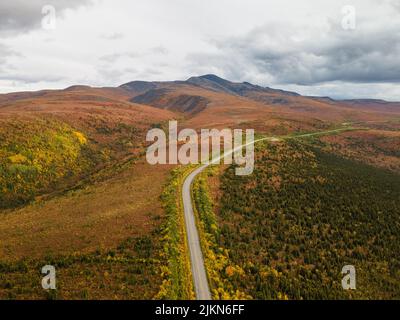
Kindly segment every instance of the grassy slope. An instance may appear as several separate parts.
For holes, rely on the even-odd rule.
[[[40,268],[47,264],[54,264],[58,269],[57,279],[60,283],[56,298],[65,299],[94,298],[107,299],[121,298],[138,299],[152,298],[158,294],[162,279],[160,269],[166,263],[161,255],[162,249],[161,226],[164,222],[164,214],[159,197],[162,191],[162,184],[148,184],[149,180],[165,183],[170,168],[166,167],[156,171],[151,166],[139,161],[134,164],[127,164],[126,168],[112,177],[77,190],[6,213],[0,221],[0,270],[0,298],[46,298],[47,294],[40,286]]]
[[[60,192],[51,196],[32,197],[33,202],[18,208],[3,210],[0,222],[0,298],[26,299],[39,298],[78,299],[149,299],[153,298],[174,299],[189,299],[194,298],[180,193],[183,179],[191,168],[176,169],[168,179],[171,166],[151,167],[140,157],[134,156],[127,160],[122,159],[111,161],[99,171],[86,172],[86,179],[71,188],[66,188],[62,179],[54,180],[53,187]],[[58,289],[54,292],[46,292],[40,288],[41,267],[48,264],[56,266],[57,272]],[[32,147],[30,134],[22,126],[23,142],[19,147],[24,151],[45,149],[45,154],[51,154],[53,145],[43,138],[37,148]],[[55,172],[61,172],[66,160],[71,160],[77,166],[83,163],[67,155],[60,161],[53,161]],[[71,135],[77,145],[81,145],[73,129],[64,124],[65,132]],[[3,148],[8,152],[4,158],[5,166],[9,166],[9,149]],[[44,136],[52,141],[57,131]],[[62,146],[56,144],[54,151],[63,150]],[[45,180],[45,176],[38,173],[37,178]],[[46,190],[36,189],[37,196]],[[58,122],[53,122],[54,127],[63,126]],[[42,125],[45,129],[50,125],[48,121]],[[72,177],[77,178],[80,174],[76,172]],[[13,140],[8,132],[9,142]],[[33,155],[32,164],[37,159]]]

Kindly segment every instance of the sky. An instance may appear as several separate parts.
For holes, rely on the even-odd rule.
[[[117,86],[133,80],[184,80],[192,76],[212,73],[232,81],[245,81],[264,86],[295,91],[305,95],[329,96],[335,98],[376,98],[400,102],[400,0],[167,0],[1,0],[0,5],[0,93],[31,90],[57,89],[79,84],[94,86]]]

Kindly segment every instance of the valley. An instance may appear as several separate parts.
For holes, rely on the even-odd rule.
[[[168,128],[168,121],[177,120],[180,129],[254,129],[258,137],[276,137],[280,139],[256,143],[255,173],[248,177],[234,176],[234,166],[213,166],[193,181],[192,198],[209,285],[213,299],[317,299],[398,298],[399,286],[397,251],[399,219],[400,129],[400,103],[379,101],[340,101],[324,98],[302,96],[295,93],[243,83],[235,83],[210,74],[182,81],[162,82],[134,81],[115,88],[70,87],[66,89],[6,94],[0,96],[0,299],[195,299],[181,195],[183,182],[196,167],[177,165],[151,165],[146,162],[146,133],[153,128]],[[359,273],[359,291],[344,292],[340,286],[340,269],[346,263],[355,264]],[[40,268],[48,263],[57,267],[59,287],[56,292],[46,292],[40,286]]]

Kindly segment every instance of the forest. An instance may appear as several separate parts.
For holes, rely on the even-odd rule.
[[[228,277],[231,286],[255,299],[387,299],[400,298],[400,176],[395,173],[323,151],[318,147],[293,140],[259,145],[256,151],[256,164],[254,174],[247,177],[235,176],[234,166],[229,167],[221,177],[220,194],[216,208],[219,231],[216,246],[224,248],[228,251],[230,260],[244,271],[240,276]],[[341,283],[343,277],[341,271],[344,265],[355,265],[357,290],[343,290]]]
[[[107,250],[97,250],[91,253],[74,253],[62,255],[47,255],[41,258],[26,258],[16,261],[0,261],[0,299],[37,299],[60,300],[115,299],[151,299],[158,293],[161,283],[159,272],[163,259],[159,254],[161,250],[158,235],[161,229],[157,228],[152,234],[144,236],[128,238],[120,243],[115,249]],[[39,272],[43,266],[49,264],[54,266],[57,270],[57,290],[43,290],[40,285],[43,275]]]

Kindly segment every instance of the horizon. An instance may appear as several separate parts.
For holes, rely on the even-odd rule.
[[[156,80],[154,81],[137,79],[113,86],[95,86],[88,84],[73,84],[66,87],[58,88],[54,88],[50,89],[46,88],[35,90],[18,91],[14,91],[2,93],[0,95],[21,93],[25,92],[29,92],[52,91],[61,91],[76,87],[86,87],[96,89],[115,88],[119,88],[127,84],[134,82],[145,82],[149,83],[158,82],[164,83],[173,82],[185,82],[192,78],[200,78],[208,76],[215,76],[221,79],[234,83],[246,83],[264,88],[269,88],[275,90],[282,90],[286,92],[290,92],[298,94],[304,97],[311,98],[322,98],[331,99],[335,101],[345,101],[360,100],[373,101],[373,100],[392,103],[396,103],[400,102],[400,99],[398,100],[383,99],[379,98],[357,97],[350,98],[318,95],[304,95],[298,92],[284,89],[278,87],[266,86],[257,83],[253,83],[245,80],[240,82],[230,80],[222,77],[216,74],[211,73],[207,73],[201,75],[191,76],[184,80],[183,79],[167,80]]]
[[[240,1],[195,1],[189,4],[180,0],[134,3],[124,0],[115,5],[112,1],[86,0],[63,1],[59,0],[33,0],[27,4],[22,1],[4,2],[0,3],[0,92],[5,93],[65,88],[74,85],[81,84],[96,87],[109,87],[137,79],[147,81],[170,81],[189,78],[193,74],[213,73],[236,82],[246,82],[296,92],[304,96],[330,97],[334,99],[382,99],[388,101],[400,101],[399,52],[400,9],[396,1],[361,0],[320,2],[315,0],[305,2],[252,0],[245,3]],[[226,7],[230,14],[226,17]]]

